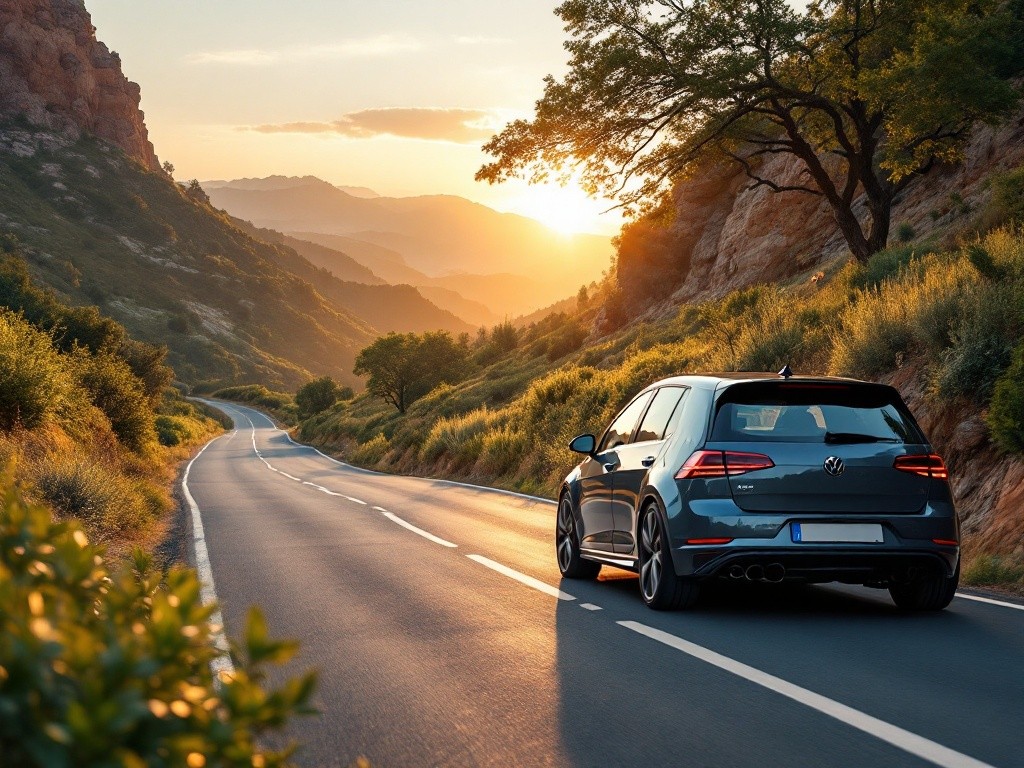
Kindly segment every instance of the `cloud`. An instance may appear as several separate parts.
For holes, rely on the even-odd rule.
[[[333,134],[354,138],[370,138],[383,135],[457,143],[475,143],[491,137],[503,122],[495,112],[475,109],[441,108],[385,108],[363,110],[343,115],[339,120],[328,122],[299,122],[250,126],[241,129],[266,133]]]
[[[403,35],[380,35],[374,37],[347,40],[336,43],[278,49],[245,49],[199,52],[187,55],[187,62],[194,64],[211,64],[255,66],[294,61],[383,57],[421,49],[422,45],[417,39]]]

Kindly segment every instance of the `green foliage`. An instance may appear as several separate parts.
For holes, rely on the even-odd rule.
[[[367,390],[396,408],[400,413],[404,413],[408,405],[440,384],[461,381],[467,373],[468,350],[456,342],[448,332],[427,332],[422,335],[390,333],[378,339],[359,353],[354,370],[355,375],[368,375]]]
[[[122,443],[133,451],[140,452],[155,439],[152,410],[143,384],[122,359],[106,352],[91,356],[80,355],[78,377],[82,386],[89,394],[92,401],[107,417],[115,434]]]
[[[272,391],[259,384],[252,384],[226,387],[212,392],[213,396],[217,398],[251,404],[268,411],[285,423],[290,424],[295,423],[297,409],[292,396],[288,393]]]
[[[389,440],[381,433],[379,433],[368,441],[359,445],[352,455],[352,461],[364,466],[374,466],[379,464],[384,458],[390,447]]]
[[[962,579],[964,584],[972,586],[1003,586],[1012,585],[1024,588],[1024,561],[1019,557],[1013,557],[993,555],[982,555],[973,559],[963,572]]]
[[[299,419],[304,419],[328,409],[338,400],[341,393],[338,385],[329,375],[311,381],[300,387],[295,396],[294,400],[297,407]]]
[[[155,570],[149,558],[137,552],[132,563],[112,573],[105,567],[101,549],[91,545],[74,523],[54,523],[45,509],[26,505],[5,479],[0,512],[0,750],[5,766],[63,768],[170,766],[286,766],[290,750],[272,751],[262,745],[263,736],[280,729],[291,716],[307,712],[316,679],[311,675],[285,681],[276,690],[267,687],[267,668],[291,658],[296,644],[270,640],[262,617],[255,608],[250,614],[244,646],[234,648],[237,669],[216,679],[210,665],[220,656],[210,619],[214,607],[201,604],[199,579],[191,569],[175,568],[165,575]]]
[[[565,76],[548,79],[532,120],[515,120],[483,147],[495,160],[479,169],[477,179],[494,182],[521,175],[535,182],[581,176],[583,185],[617,198],[628,208],[652,208],[682,175],[697,176],[706,161],[732,156],[757,183],[773,189],[792,188],[783,178],[766,176],[764,158],[779,153],[793,154],[808,172],[798,188],[824,193],[853,255],[861,261],[886,246],[893,199],[915,173],[960,156],[970,124],[980,119],[995,120],[1010,114],[1020,98],[1011,78],[1024,66],[1021,26],[1015,4],[991,0],[888,0],[884,2],[817,0],[800,12],[784,0],[708,0],[694,3],[603,0],[567,0],[556,9],[568,33],[569,64]],[[666,260],[665,282],[671,287],[683,266],[678,258]],[[857,188],[868,198],[867,210],[853,207]],[[823,158],[843,156],[844,162],[828,166]],[[637,279],[656,280],[655,276],[637,270]],[[656,284],[645,289],[662,293],[665,286]]]
[[[896,232],[896,239],[901,243],[908,243],[915,239],[916,235],[916,231],[913,226],[906,222],[903,222],[898,225]]]
[[[1005,221],[1013,221],[1019,224],[1024,224],[1024,168],[1020,168],[992,177],[993,203],[1001,219]]]
[[[546,356],[549,361],[553,362],[580,349],[588,336],[588,332],[577,322],[569,322],[550,335],[546,347]]]
[[[49,335],[34,328],[20,316],[0,308],[0,429],[9,430],[18,425],[33,429],[62,409],[69,399],[73,384],[63,360],[54,348]]]
[[[103,540],[139,530],[161,510],[151,507],[151,496],[139,492],[138,483],[94,461],[67,458],[46,463],[37,473],[35,483],[38,496],[63,518],[71,517],[82,522],[92,537]]]
[[[1017,347],[1013,355],[1012,363],[996,381],[990,407],[986,419],[995,441],[1003,450],[1016,453],[1024,453],[1024,342]]]

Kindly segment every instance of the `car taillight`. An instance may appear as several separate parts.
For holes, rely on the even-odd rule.
[[[920,455],[906,455],[897,457],[894,462],[894,469],[928,478],[948,480],[948,471],[942,458],[936,454]]]
[[[771,468],[775,466],[772,460],[767,455],[733,451],[720,451],[698,450],[691,455],[675,475],[675,479],[715,478],[738,475],[757,470]]]

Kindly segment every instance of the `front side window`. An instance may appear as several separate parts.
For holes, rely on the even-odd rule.
[[[628,442],[637,423],[652,395],[651,391],[643,394],[630,403],[616,418],[611,425],[605,435],[598,452],[601,452],[615,448]]]
[[[644,417],[634,442],[652,441],[666,439],[671,435],[672,416],[677,409],[682,397],[686,390],[679,387],[663,387],[656,392],[650,407]]]

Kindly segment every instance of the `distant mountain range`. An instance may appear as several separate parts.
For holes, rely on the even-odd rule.
[[[295,177],[279,175],[274,175],[264,178],[244,178],[231,181],[223,180],[212,180],[201,183],[206,190],[227,187],[260,191],[286,189],[301,186],[320,184],[336,188],[354,197],[369,199],[380,197],[378,193],[366,187],[350,186],[334,186],[314,176]]]
[[[202,183],[214,205],[243,220],[328,247],[367,267],[378,277],[390,283],[407,283],[421,288],[454,290],[463,300],[483,305],[491,318],[529,313],[568,296],[609,268],[612,251],[609,237],[585,234],[564,236],[527,217],[500,212],[457,196],[439,195],[402,198],[359,197],[313,176]],[[328,254],[320,254],[318,263],[328,269],[352,272],[349,264]],[[441,293],[424,294],[441,301]],[[457,302],[445,307],[456,311]]]

